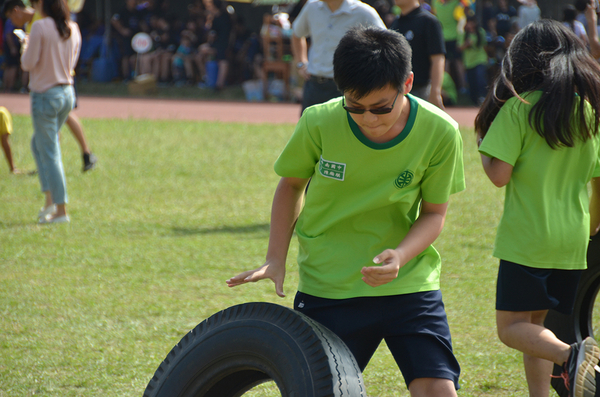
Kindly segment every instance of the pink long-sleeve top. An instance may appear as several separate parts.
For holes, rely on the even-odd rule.
[[[21,57],[22,70],[30,72],[29,83],[29,89],[34,92],[41,93],[56,85],[67,84],[73,84],[72,72],[76,65],[79,55],[81,44],[81,35],[77,24],[69,20],[71,34],[69,38],[64,40],[60,37],[53,18],[47,17],[33,23],[30,34],[23,43],[23,51]]]

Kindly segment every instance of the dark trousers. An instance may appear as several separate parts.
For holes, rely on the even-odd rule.
[[[486,65],[481,64],[471,69],[466,69],[466,74],[469,87],[469,93],[471,99],[475,105],[480,105],[483,101],[487,94],[487,70]]]
[[[317,81],[317,79],[311,77],[311,79],[306,81],[303,88],[302,112],[310,106],[326,102],[343,94],[338,90],[336,85],[332,79],[324,79],[321,81]]]

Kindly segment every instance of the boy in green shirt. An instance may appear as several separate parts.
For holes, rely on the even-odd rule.
[[[412,396],[456,396],[460,368],[453,354],[449,329],[439,287],[441,261],[438,253],[431,245],[442,231],[450,195],[464,189],[462,141],[456,122],[435,106],[410,95],[413,80],[410,46],[403,36],[393,31],[361,27],[349,31],[340,42],[334,54],[334,79],[343,96],[305,110],[292,137],[276,162],[275,170],[281,177],[273,202],[269,245],[265,265],[226,280],[230,287],[267,278],[274,281],[277,294],[282,297],[286,258],[294,227],[300,243],[299,257],[300,281],[294,307],[332,330],[346,343],[363,371],[383,338],[396,359]],[[304,195],[309,180],[311,185]]]

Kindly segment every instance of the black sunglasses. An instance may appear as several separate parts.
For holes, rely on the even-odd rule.
[[[386,114],[390,113],[393,109],[400,92],[400,90],[398,90],[398,92],[391,106],[392,107],[385,107],[370,109],[365,109],[350,107],[343,105],[343,108],[348,112],[354,114],[363,114],[368,111],[372,113],[372,114],[379,115]],[[343,100],[345,104],[345,96]]]

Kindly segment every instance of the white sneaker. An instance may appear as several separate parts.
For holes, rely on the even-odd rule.
[[[61,216],[52,218],[48,216],[39,219],[39,224],[60,223],[69,223],[70,219],[68,215],[65,215]]]
[[[50,215],[51,215],[56,212],[56,206],[57,205],[53,204],[47,207],[42,207],[39,212],[38,214],[38,218],[43,219],[41,218],[45,218]]]

